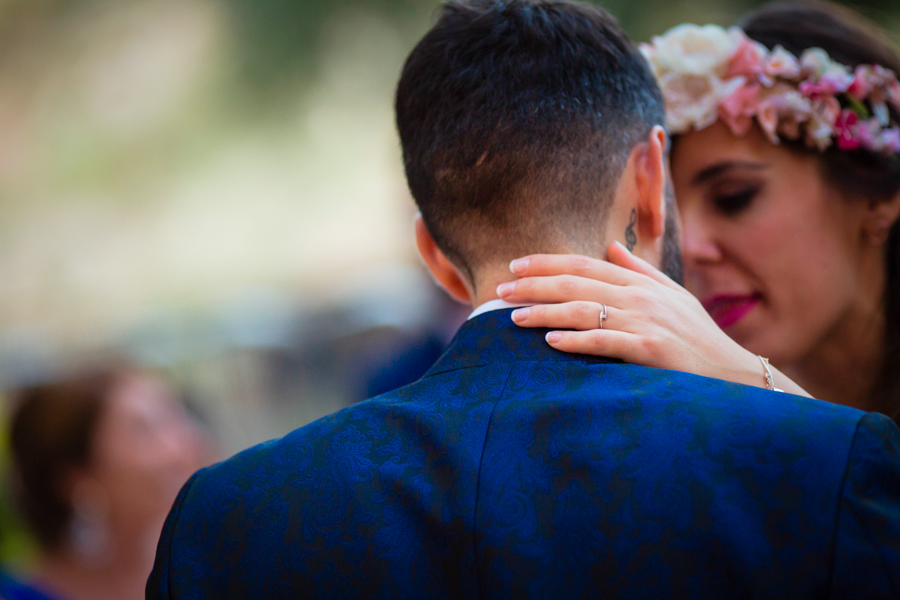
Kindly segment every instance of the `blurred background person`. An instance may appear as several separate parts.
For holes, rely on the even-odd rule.
[[[42,598],[61,600],[142,599],[162,524],[179,490],[192,473],[211,461],[210,442],[160,379],[145,372],[127,369],[110,369],[77,374],[59,382],[22,389],[11,422],[11,448],[14,480],[13,489],[20,510],[39,544],[38,558],[27,585],[5,578],[0,581],[0,595],[7,600]]]

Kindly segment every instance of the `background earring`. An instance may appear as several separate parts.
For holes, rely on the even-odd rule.
[[[107,515],[102,502],[88,491],[82,490],[75,494],[72,503],[72,512],[68,529],[68,535],[69,547],[76,560],[84,565],[94,567],[101,567],[109,564],[113,560],[114,556]]]

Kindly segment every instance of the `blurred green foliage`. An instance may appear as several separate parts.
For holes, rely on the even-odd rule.
[[[229,17],[231,41],[227,67],[226,83],[232,116],[272,117],[270,111],[295,98],[293,91],[316,76],[316,60],[324,25],[344,14],[361,11],[388,20],[410,35],[409,45],[427,28],[440,6],[440,0],[215,0]],[[766,2],[761,0],[589,0],[604,7],[617,17],[635,40],[646,40],[680,22],[711,22],[725,25],[733,23],[746,11]],[[86,6],[107,4],[112,0],[7,0],[0,3],[0,41],[4,30],[14,30],[20,23],[38,21],[59,22],[76,13],[84,13]],[[895,0],[854,0],[838,2],[857,10],[897,34],[900,27],[900,3]]]
[[[265,96],[277,98],[282,88],[312,75],[312,67],[323,24],[342,13],[352,11],[365,11],[401,23],[433,10],[436,5],[432,0],[222,0],[233,17],[236,40],[233,66],[247,88],[257,93],[255,100]]]
[[[356,10],[367,11],[392,21],[411,34],[410,46],[432,21],[440,3],[433,0],[222,0],[234,18],[235,43],[231,74],[237,81],[229,110],[237,119],[268,117],[277,121],[294,98],[292,91],[317,77],[315,58],[323,24],[345,12]],[[600,0],[595,2],[613,13],[636,40],[645,40],[681,22],[712,22],[724,25],[734,23],[744,12],[765,3],[761,0]],[[862,0],[858,2],[843,2],[878,22],[900,30],[900,3],[895,0]]]
[[[433,0],[223,0],[235,18],[239,52],[233,65],[248,89],[272,100],[278,100],[280,86],[302,80],[310,75],[322,23],[342,12],[353,10],[369,11],[399,22],[406,22],[424,29],[428,23],[428,18],[436,13],[440,3]],[[724,25],[732,23],[748,10],[763,4],[765,0],[599,0],[594,2],[614,14],[635,40],[645,40],[682,21],[713,22]],[[853,2],[841,2],[879,23],[897,23],[900,18],[900,4],[895,0],[860,0]]]
[[[26,566],[35,553],[34,544],[17,515],[12,500],[8,436],[8,429],[6,421],[0,412],[0,564],[16,569]],[[0,394],[0,402],[6,401]]]

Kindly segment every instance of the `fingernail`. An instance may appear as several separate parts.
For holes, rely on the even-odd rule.
[[[507,282],[499,285],[496,290],[497,294],[501,299],[510,295],[511,295],[515,288],[516,282]]]
[[[615,240],[614,243],[627,252],[630,253],[630,251],[622,244],[617,240]]]
[[[551,332],[546,334],[545,338],[547,342],[551,344],[559,342],[562,338],[562,334],[555,332]]]
[[[526,307],[513,311],[512,316],[513,321],[518,323],[527,319],[531,311],[531,308]]]
[[[513,260],[510,264],[510,271],[515,274],[519,274],[525,272],[530,263],[530,259],[526,258],[522,258]]]

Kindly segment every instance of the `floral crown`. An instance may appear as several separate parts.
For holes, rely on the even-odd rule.
[[[653,38],[651,44],[641,44],[641,51],[649,62],[662,90],[666,106],[666,124],[671,134],[704,129],[720,119],[738,136],[746,134],[755,121],[772,142],[778,144],[782,136],[791,140],[803,140],[809,147],[824,151],[835,143],[840,150],[864,149],[888,155],[900,153],[900,127],[891,120],[889,105],[900,114],[900,85],[894,73],[877,65],[860,65],[854,70],[833,61],[823,49],[815,48],[805,50],[799,59],[778,45],[773,51],[749,39],[741,29],[734,27],[727,30],[713,25],[699,26],[687,24],[675,27],[662,36]]]

